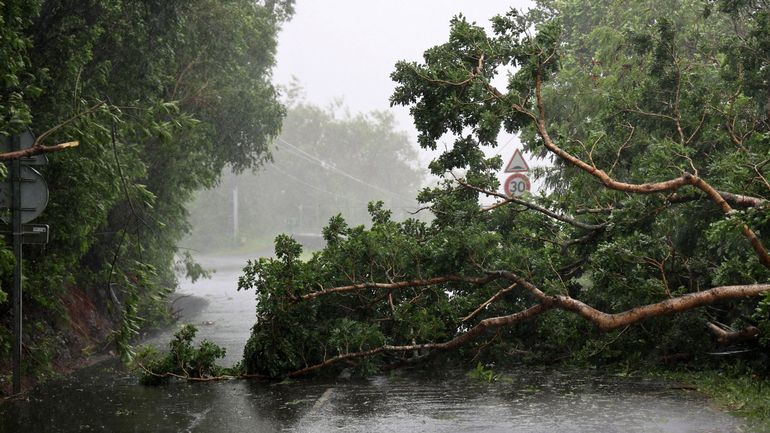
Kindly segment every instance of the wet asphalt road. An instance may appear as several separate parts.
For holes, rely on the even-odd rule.
[[[137,376],[111,361],[81,370],[72,376],[46,384],[32,391],[27,400],[0,405],[0,432],[302,432],[593,432],[748,432],[737,419],[715,410],[698,394],[674,389],[659,381],[610,377],[594,372],[508,371],[494,384],[468,378],[464,371],[433,372],[429,378],[424,372],[407,370],[365,379],[309,379],[276,383],[242,380],[207,383],[173,382],[166,386],[146,387],[138,385]],[[255,303],[253,293],[236,291],[237,279],[246,258],[209,258],[203,263],[218,268],[212,279],[182,286],[176,306],[185,322],[195,324],[199,329],[199,337],[210,339],[228,350],[223,364],[237,363],[253,322]],[[167,343],[171,330],[150,342],[161,346]]]

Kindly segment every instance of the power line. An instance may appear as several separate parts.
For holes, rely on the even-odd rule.
[[[412,200],[412,198],[406,196],[380,187],[369,183],[354,176],[342,170],[322,159],[305,151],[298,147],[288,142],[279,136],[277,139],[284,144],[295,151],[297,156],[298,156],[325,169],[346,177],[356,182],[381,192],[404,199]]]
[[[501,147],[499,147],[493,156],[501,155],[502,151],[515,139],[517,138],[517,135],[516,134],[512,134],[512,135],[508,141]]]
[[[343,196],[339,194],[320,188],[297,177],[293,175],[282,169],[275,164],[270,166],[277,171],[282,175],[302,185],[317,191],[328,195],[343,201],[349,201],[355,198],[351,196]],[[415,205],[409,205],[406,204],[399,206],[392,205],[388,208],[394,209],[411,210],[415,209]]]
[[[328,191],[306,182],[279,168],[277,165],[273,164],[272,167],[284,176],[288,177],[296,182],[301,184],[312,189],[329,195],[336,198],[344,199],[347,198],[338,194]]]

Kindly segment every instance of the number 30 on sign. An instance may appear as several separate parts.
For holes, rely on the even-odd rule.
[[[514,173],[508,177],[505,181],[504,185],[504,189],[507,196],[512,197],[517,197],[521,196],[525,193],[530,191],[530,182],[529,178],[525,175],[520,173]]]

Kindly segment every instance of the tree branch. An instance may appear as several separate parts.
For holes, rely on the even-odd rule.
[[[259,375],[250,375],[232,376],[228,375],[201,377],[193,376],[185,371],[186,374],[182,375],[171,372],[155,373],[139,362],[135,364],[141,368],[145,373],[151,376],[159,378],[166,378],[171,377],[183,380],[195,382],[207,382],[227,380],[243,377],[243,378],[252,377],[266,378],[265,376]]]
[[[343,293],[367,289],[377,289],[388,290],[427,286],[435,285],[450,282],[460,282],[482,285],[501,277],[494,275],[488,275],[484,277],[468,277],[452,275],[427,279],[404,281],[392,283],[379,283],[373,282],[356,284],[325,289],[302,295],[295,298],[296,301],[307,301],[322,296],[335,293]]]
[[[461,322],[466,322],[473,318],[485,309],[489,305],[494,302],[501,297],[512,290],[517,286],[517,283],[513,283],[507,287],[503,288],[493,295],[493,296],[483,303],[471,313],[461,319]]]
[[[517,283],[535,296],[543,304],[549,307],[572,311],[590,321],[604,331],[615,329],[636,323],[647,318],[671,314],[714,303],[719,301],[759,296],[770,291],[770,284],[763,284],[723,286],[667,299],[663,301],[633,308],[624,312],[611,314],[600,311],[576,299],[562,295],[547,295],[535,286],[514,273],[507,271],[489,271],[489,275],[497,275]]]
[[[769,202],[763,198],[744,195],[721,191],[717,191],[719,195],[729,203],[730,203],[734,206],[743,207],[757,207],[766,205]],[[703,199],[708,199],[709,197],[701,195],[685,195],[674,193],[667,197],[667,201],[671,203],[677,203],[686,202]]]
[[[539,304],[525,310],[510,315],[484,319],[468,331],[459,335],[448,341],[441,343],[432,343],[405,345],[385,345],[366,351],[347,353],[339,355],[326,359],[322,362],[288,373],[287,377],[294,377],[301,376],[342,361],[373,356],[385,352],[404,352],[424,350],[449,350],[460,346],[474,339],[489,329],[499,328],[505,326],[534,317],[550,308]]]
[[[667,191],[674,191],[686,185],[691,185],[701,190],[722,209],[723,213],[727,214],[733,210],[719,192],[704,180],[696,175],[685,173],[680,177],[660,182],[635,184],[617,181],[595,166],[590,165],[556,145],[551,138],[547,130],[544,102],[542,96],[542,70],[538,68],[535,78],[536,103],[539,113],[536,123],[536,128],[546,148],[555,154],[573,165],[597,178],[608,188],[624,192],[646,194]],[[742,230],[763,266],[770,268],[770,255],[764,245],[751,228],[744,224]]]
[[[42,133],[35,141],[32,147],[41,146],[43,141],[50,135],[57,131],[59,129],[76,120],[81,117],[91,113],[102,107],[105,103],[101,101],[84,111],[76,114],[59,124]]]
[[[600,230],[606,227],[606,223],[598,224],[587,224],[570,217],[558,214],[546,208],[515,197],[509,197],[501,193],[487,190],[467,183],[460,180],[457,180],[460,185],[464,187],[491,196],[495,196],[504,200],[484,210],[490,210],[501,206],[507,203],[515,203],[544,214],[550,217],[582,229],[591,230]]]
[[[82,112],[78,113],[66,120],[42,133],[29,148],[10,152],[0,153],[0,161],[8,161],[36,155],[57,152],[69,148],[77,147],[80,141],[72,141],[49,146],[43,145],[42,142],[49,136],[59,129],[85,115],[92,113],[104,105],[104,102],[100,102]]]
[[[716,336],[717,340],[720,345],[729,345],[737,342],[756,339],[760,333],[759,329],[754,326],[748,326],[741,330],[737,331],[730,329],[724,329],[726,328],[711,322],[707,324],[708,329]]]
[[[404,352],[426,350],[446,350],[453,349],[469,342],[478,337],[488,330],[508,326],[532,318],[552,309],[559,309],[573,312],[593,323],[603,331],[608,331],[628,326],[649,318],[676,313],[721,301],[761,295],[770,290],[770,284],[727,286],[718,287],[669,299],[656,303],[633,308],[624,312],[611,314],[600,311],[580,301],[565,295],[547,295],[535,286],[512,272],[504,271],[490,271],[489,274],[509,279],[534,294],[539,303],[522,311],[510,315],[488,318],[481,321],[471,329],[445,342],[404,345],[385,345],[365,351],[344,353],[324,360],[319,363],[288,373],[288,377],[301,376],[343,361],[373,356],[385,352]]]
[[[69,148],[77,147],[79,145],[79,141],[73,141],[49,146],[37,144],[25,149],[3,153],[0,154],[0,161],[8,161],[32,156],[41,154],[54,153]]]

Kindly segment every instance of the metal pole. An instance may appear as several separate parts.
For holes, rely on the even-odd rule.
[[[238,206],[239,202],[238,201],[238,188],[236,184],[233,188],[232,193],[233,232],[233,238],[235,245],[239,245],[239,238],[238,234],[239,226],[238,215],[239,211]]]
[[[13,246],[15,262],[13,281],[13,307],[14,335],[13,358],[13,394],[21,393],[21,368],[22,346],[22,246],[21,197],[21,163],[19,159],[11,161],[11,170],[10,177],[12,196],[12,204],[11,208],[12,214]],[[12,149],[17,151],[20,147],[20,138],[16,135],[12,140]]]

